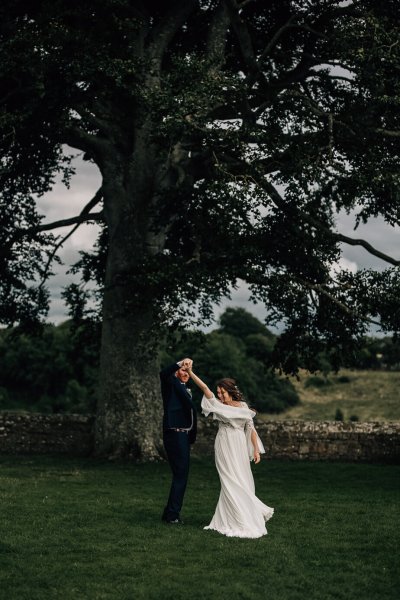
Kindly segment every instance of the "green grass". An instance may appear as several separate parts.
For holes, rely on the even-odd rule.
[[[344,414],[345,420],[349,420],[351,415],[357,415],[360,421],[400,421],[400,403],[399,399],[400,377],[400,372],[374,371],[360,371],[343,369],[336,375],[332,374],[328,376],[329,385],[318,387],[313,386],[307,387],[306,383],[311,376],[306,372],[301,372],[299,382],[292,378],[290,379],[295,386],[300,398],[300,404],[278,415],[265,415],[264,419],[271,420],[296,419],[305,420],[334,420],[336,409],[340,408]],[[351,380],[345,384],[339,381],[344,376]]]
[[[314,600],[382,600],[398,598],[399,581],[397,555],[400,540],[398,510],[400,467],[366,464],[263,462],[254,469],[258,497],[277,510],[268,527],[269,535],[257,540],[231,539],[201,528],[210,521],[218,496],[219,484],[212,459],[193,459],[183,514],[185,525],[180,528],[161,524],[160,516],[169,485],[169,472],[166,464],[141,465],[106,463],[91,460],[45,457],[0,457],[1,526],[0,549],[0,597],[9,600],[101,599],[132,600],[150,599],[183,600],[223,599]]]

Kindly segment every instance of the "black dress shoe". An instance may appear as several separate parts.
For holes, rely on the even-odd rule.
[[[170,520],[166,519],[165,521],[167,524],[178,525],[183,525],[183,521],[179,518],[177,518],[175,519]]]
[[[175,519],[169,515],[168,514],[165,510],[162,515],[161,520],[164,522],[168,522]],[[178,517],[177,517],[178,519],[180,518]]]

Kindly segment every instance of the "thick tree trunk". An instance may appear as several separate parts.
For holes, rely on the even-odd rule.
[[[162,405],[159,382],[158,341],[154,325],[153,292],[146,284],[143,262],[148,256],[149,225],[145,208],[150,202],[145,193],[151,194],[151,186],[146,185],[139,173],[135,179],[135,189],[127,189],[126,180],[116,167],[108,179],[104,179],[105,199],[105,213],[109,228],[109,243],[103,303],[103,320],[98,403],[95,438],[95,454],[116,457],[128,456],[145,461],[158,459],[162,450]]]
[[[100,389],[96,423],[95,450],[97,455],[113,457],[130,457],[145,461],[154,460],[160,457],[162,446],[161,424],[162,410],[158,371],[157,345],[154,339],[146,339],[146,335],[151,335],[151,312],[129,315],[123,313],[118,316],[118,311],[124,303],[123,297],[128,295],[128,288],[123,288],[106,293],[105,305],[110,304],[111,311],[105,309],[106,316],[103,322],[100,376]]]

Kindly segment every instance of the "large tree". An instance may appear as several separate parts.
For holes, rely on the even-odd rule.
[[[102,304],[101,380],[99,390],[96,439],[98,453],[130,454],[147,459],[157,456],[160,448],[157,346],[163,329],[209,317],[212,304],[228,294],[239,278],[249,282],[254,298],[265,302],[271,318],[287,323],[276,350],[276,361],[285,371],[294,372],[299,364],[313,368],[319,351],[327,351],[336,365],[374,319],[386,332],[400,329],[398,261],[363,240],[346,237],[335,229],[336,211],[356,209],[360,222],[380,214],[391,226],[399,222],[398,162],[399,144],[399,58],[397,0],[357,0],[348,3],[335,0],[82,0],[78,3],[61,0],[3,0],[0,10],[1,152],[1,321],[19,324],[45,314],[48,298],[45,285],[52,259],[62,241],[49,232],[61,225],[98,221],[103,229],[93,254],[83,254],[78,266],[85,280],[94,280],[98,286],[94,293]],[[51,189],[56,174],[62,172],[66,182],[72,173],[66,147],[77,149],[100,168],[102,187],[79,215],[45,226],[35,207],[35,197]],[[334,270],[342,244],[358,244],[390,265],[387,270],[352,272]],[[85,298],[77,285],[65,293],[83,315]]]

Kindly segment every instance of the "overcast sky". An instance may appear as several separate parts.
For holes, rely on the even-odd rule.
[[[45,223],[77,215],[93,196],[100,185],[101,181],[100,173],[95,165],[82,161],[79,157],[74,161],[77,171],[71,182],[71,186],[69,190],[61,183],[57,183],[52,191],[38,200],[39,209],[45,216]],[[78,250],[90,250],[97,236],[98,227],[94,225],[88,225],[82,224],[72,236],[66,242],[59,254],[65,264],[62,268],[54,265],[55,275],[47,282],[51,293],[51,307],[47,321],[58,324],[67,318],[66,308],[61,297],[61,292],[64,285],[71,280],[71,276],[66,274],[69,266],[78,259]],[[341,233],[354,237],[366,239],[374,246],[384,252],[396,258],[400,257],[400,227],[393,228],[384,223],[383,219],[371,219],[367,225],[360,225],[356,232],[353,231],[355,222],[354,215],[343,214],[338,215],[337,228]],[[359,268],[369,268],[382,269],[389,265],[371,255],[363,248],[343,245],[342,265],[354,271]],[[249,291],[243,282],[238,290],[232,292],[232,299],[215,308],[215,316],[218,317],[228,305],[243,307],[263,321],[265,317],[265,311],[262,305],[255,305],[249,301]],[[69,232],[69,228],[54,230],[59,235],[65,235]]]

